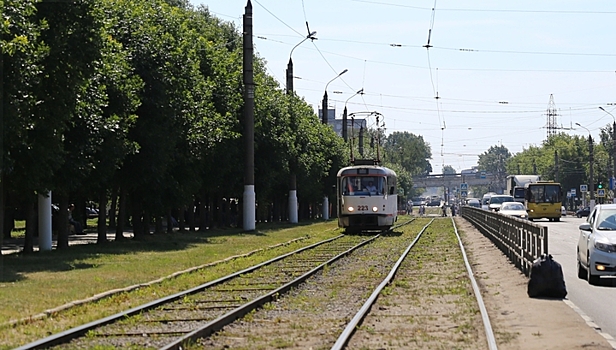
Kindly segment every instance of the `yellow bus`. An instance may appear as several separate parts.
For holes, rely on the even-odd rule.
[[[545,218],[549,219],[549,221],[560,221],[562,201],[562,189],[560,183],[550,182],[538,182],[534,183],[529,183],[525,185],[525,203],[528,214],[529,220]]]

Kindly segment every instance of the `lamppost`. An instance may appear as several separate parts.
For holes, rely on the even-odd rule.
[[[297,187],[296,178],[297,161],[292,154],[289,166],[290,171],[289,194],[288,198],[289,222],[293,224],[298,223]],[[293,47],[289,55],[290,56],[286,73],[286,89],[287,95],[293,95],[293,69],[292,54],[295,49],[296,48],[308,39],[315,40],[316,31],[314,31],[309,33],[306,37]],[[296,129],[296,121],[295,114],[291,110],[290,117],[290,122],[293,133],[295,136],[297,134]]]
[[[362,89],[358,91],[347,99],[345,102],[343,115],[342,128],[342,136],[345,142],[348,140],[347,121],[347,102],[353,97],[359,94],[363,94],[364,93],[363,88]]]
[[[590,155],[589,159],[590,163],[589,172],[589,183],[590,201],[590,210],[594,209],[595,203],[594,185],[593,172],[594,155],[593,146],[593,142],[590,130],[583,126],[579,123],[575,123],[576,125],[581,127],[588,131],[589,135],[588,137],[589,145],[589,155]]]
[[[318,39],[314,36],[316,35],[316,31],[313,31],[308,34],[305,38],[293,47],[289,55],[290,56],[289,61],[287,66],[286,77],[286,84],[287,89],[286,90],[287,94],[291,94],[293,91],[293,69],[292,54],[295,49],[296,48],[308,39],[314,40]]]
[[[616,190],[616,117],[611,113],[604,109],[603,107],[599,106],[598,108],[613,117],[612,134],[612,155],[613,157],[612,162],[613,164],[612,173],[610,177],[610,188],[612,191]],[[616,203],[616,194],[613,197],[613,203]]]
[[[329,84],[339,77],[344,74],[348,71],[348,69],[344,69],[344,70],[337,75],[337,76],[332,79],[326,84],[325,89],[324,95],[322,103],[322,122],[323,124],[327,124],[328,118],[328,101],[327,88]]]
[[[322,103],[322,123],[327,125],[328,117],[328,105],[327,88],[330,83],[348,71],[348,69],[344,69],[344,70],[326,84],[325,89],[324,95]],[[326,180],[323,180],[325,192],[323,202],[323,220],[329,220],[329,203],[327,193],[327,185],[325,184]]]

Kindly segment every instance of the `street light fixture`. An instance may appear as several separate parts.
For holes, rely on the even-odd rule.
[[[325,89],[324,95],[322,103],[322,122],[323,124],[327,124],[328,118],[328,103],[327,88],[329,84],[339,77],[349,71],[347,70],[349,69],[344,69],[344,70],[337,75],[337,76],[332,79],[326,84]]]
[[[348,129],[347,120],[347,104],[350,99],[355,96],[359,94],[363,95],[364,91],[363,87],[362,89],[358,91],[347,99],[345,102],[344,109],[342,125],[342,135],[345,142],[348,140],[348,134],[347,127]]]
[[[594,183],[593,174],[594,176],[593,167],[594,159],[593,142],[590,130],[579,123],[575,123],[576,125],[581,127],[588,131],[589,135],[588,137],[589,145],[589,153],[590,155],[589,160],[590,164],[589,169],[589,187],[588,191],[590,192],[590,205],[591,211],[595,205]]]
[[[287,68],[286,74],[287,94],[289,94],[293,92],[293,69],[292,54],[295,49],[296,48],[308,39],[314,40],[318,39],[314,36],[316,35],[316,31],[314,31],[309,33],[306,37],[293,47],[289,55],[290,56]]]
[[[613,145],[612,150],[612,173],[610,177],[610,189],[613,190],[616,185],[616,117],[611,113],[603,108],[604,107],[599,106],[598,108],[613,117],[612,134],[612,141]],[[616,195],[613,198],[613,203],[616,203]]]

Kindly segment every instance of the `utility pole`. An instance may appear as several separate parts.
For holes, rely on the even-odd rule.
[[[555,182],[559,182],[559,164],[558,153],[556,149],[554,153],[555,169],[555,176],[554,180]]]
[[[364,133],[363,124],[360,124],[359,136],[358,145],[358,149],[361,157],[363,158],[364,154]]]
[[[297,165],[297,158],[292,154],[289,163],[290,174],[289,187],[288,205],[289,213],[289,222],[293,224],[298,222],[297,185],[296,177]],[[293,85],[293,67],[292,54],[295,48],[296,48],[308,39],[315,40],[316,31],[314,32],[309,32],[305,38],[293,47],[290,53],[286,73],[286,79],[287,95],[292,97],[294,88]],[[297,135],[297,123],[295,114],[293,110],[290,111],[291,126],[294,135]]]
[[[593,141],[591,136],[590,133],[588,138],[589,142],[589,151],[590,157],[589,156],[590,163],[589,176],[590,186],[589,184],[590,198],[590,207],[591,211],[593,209],[595,205],[594,176],[594,156]]]
[[[256,223],[256,197],[254,189],[254,88],[253,55],[253,37],[252,6],[251,1],[247,0],[247,4],[245,8],[245,13],[243,17],[243,75],[244,91],[243,95],[244,105],[244,109],[243,113],[244,121],[245,161],[245,168],[243,202],[243,227],[245,231],[254,231]]]
[[[606,110],[601,106],[598,108],[613,117],[612,134],[612,166],[610,179],[611,189],[613,194],[613,203],[616,203],[616,117],[611,113]]]

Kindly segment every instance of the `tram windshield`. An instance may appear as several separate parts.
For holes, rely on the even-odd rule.
[[[385,177],[369,176],[348,176],[342,178],[341,185],[342,195],[375,195],[384,193],[383,189],[386,188],[385,183]]]

